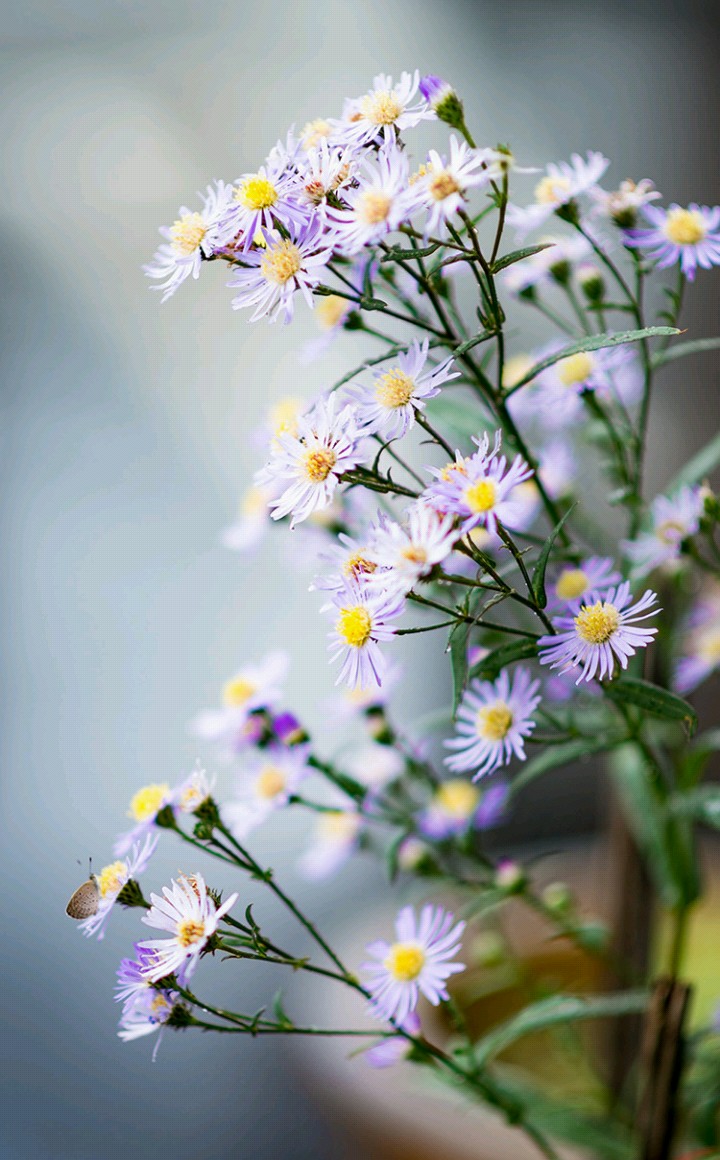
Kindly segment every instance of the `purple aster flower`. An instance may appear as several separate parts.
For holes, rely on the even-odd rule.
[[[123,1010],[119,1024],[118,1035],[125,1043],[156,1032],[158,1036],[152,1055],[153,1063],[157,1056],[164,1029],[174,1009],[180,1003],[180,996],[177,992],[150,987],[136,996],[132,1002],[128,1001]]]
[[[307,762],[309,746],[302,744],[291,747],[274,744],[263,748],[253,755],[238,776],[233,799],[223,805],[223,817],[238,840],[244,840],[248,834],[261,825],[271,814],[287,805],[290,798],[312,771]]]
[[[707,269],[720,263],[720,206],[709,207],[691,203],[687,209],[674,203],[667,209],[645,204],[643,212],[651,227],[628,230],[625,235],[625,245],[640,248],[647,252],[647,257],[656,261],[658,268],[666,268],[679,262],[683,275],[690,281],[694,280],[697,266]]]
[[[572,155],[570,163],[564,162],[548,164],[544,175],[537,184],[534,191],[535,203],[524,208],[509,204],[507,211],[507,223],[516,229],[519,236],[523,236],[543,223],[555,212],[594,186],[602,176],[610,163],[600,152],[588,152],[585,159],[576,153]]]
[[[428,74],[420,79],[419,84],[420,91],[427,102],[435,109],[437,104],[455,92],[452,86],[436,75],[432,74]]]
[[[609,192],[597,187],[589,191],[598,213],[604,217],[609,218],[622,228],[627,228],[635,224],[638,212],[650,202],[658,199],[662,196],[655,188],[651,179],[644,178],[637,182],[630,179],[623,180],[617,190]]]
[[[301,229],[309,220],[313,210],[306,200],[301,197],[296,172],[287,165],[287,158],[278,152],[255,173],[245,173],[235,182],[233,220],[236,234],[240,235],[241,252],[247,252],[264,232],[271,232],[277,227]]]
[[[531,478],[533,472],[521,457],[517,456],[508,468],[506,457],[499,455],[502,434],[498,431],[495,436],[493,452],[489,453],[489,438],[486,432],[482,439],[475,439],[479,451],[464,460],[459,455],[455,462],[440,470],[431,469],[437,480],[423,492],[422,500],[440,512],[457,515],[462,522],[462,532],[468,532],[479,524],[483,524],[491,534],[497,532],[498,523],[511,528],[525,513],[525,506],[514,493],[518,485]]]
[[[625,582],[602,593],[596,590],[570,606],[570,615],[553,618],[553,624],[557,631],[556,635],[541,637],[538,642],[540,663],[565,672],[575,668],[581,668],[576,682],[612,679],[617,661],[623,669],[627,668],[628,660],[638,649],[649,644],[657,632],[657,628],[638,628],[637,623],[658,614],[660,608],[653,608],[658,598],[653,591],[647,589],[638,602],[633,605],[629,582]]]
[[[372,89],[362,97],[346,100],[341,120],[332,120],[333,140],[354,145],[362,145],[381,140],[395,141],[398,133],[415,126],[422,120],[435,119],[435,114],[419,93],[419,70],[413,73],[403,72],[397,84],[393,84],[392,77],[380,74],[374,78]]]
[[[356,185],[353,189],[345,191],[343,199],[349,208],[343,209],[328,208],[327,221],[333,232],[333,245],[344,254],[355,255],[367,245],[373,245],[410,218],[420,203],[420,197],[417,188],[409,184],[409,169],[406,155],[392,142],[378,151],[373,158],[367,157],[359,167],[356,176]]]
[[[382,685],[386,663],[379,644],[392,639],[396,630],[391,621],[402,615],[405,603],[402,597],[396,594],[370,590],[369,586],[360,587],[356,584],[348,584],[345,588],[332,594],[332,599],[321,611],[332,611],[336,618],[334,626],[329,635],[330,643],[329,647],[331,663],[341,659],[341,668],[336,683],[344,683],[353,688],[366,689],[373,684]]]
[[[159,841],[159,835],[146,834],[144,844],[134,843],[128,856],[123,860],[118,860],[106,866],[97,874],[92,876],[99,894],[98,908],[95,914],[79,923],[79,928],[87,938],[97,934],[98,940],[104,938],[106,923],[114,904],[125,885],[144,871],[147,867]]]
[[[327,810],[317,814],[312,832],[309,846],[298,862],[298,869],[305,878],[311,881],[319,881],[331,877],[343,866],[357,849],[362,826],[362,819],[352,802],[344,798],[344,806]]]
[[[128,814],[136,823],[132,829],[118,836],[113,848],[114,855],[118,858],[124,858],[134,845],[151,832],[155,825],[156,819],[161,810],[173,804],[172,792],[168,783],[153,783],[143,787],[136,792],[131,799]]]
[[[222,690],[222,708],[202,712],[192,723],[191,728],[195,735],[215,743],[226,756],[232,757],[258,740],[263,731],[263,724],[255,714],[274,707],[282,697],[284,684],[289,666],[289,655],[281,650],[276,650],[266,655],[259,663],[245,666],[232,675],[225,683]]]
[[[180,207],[178,218],[171,227],[161,227],[160,233],[168,241],[159,247],[152,262],[143,268],[146,276],[160,281],[160,285],[151,289],[163,291],[162,302],[166,301],[188,277],[199,278],[202,262],[224,247],[232,238],[235,232],[229,209],[232,204],[232,187],[219,180],[214,186],[207,186],[207,196],[201,195],[203,203],[201,211],[192,211],[185,206]]]
[[[677,662],[674,675],[674,685],[678,692],[685,694],[693,690],[720,667],[720,585],[714,582],[705,586],[698,600],[684,621],[680,646],[680,656]]]
[[[590,557],[583,560],[577,565],[566,565],[554,574],[547,585],[548,607],[550,611],[565,607],[592,591],[618,585],[622,579],[621,575],[615,568],[612,558]]]
[[[316,576],[309,590],[337,591],[344,588],[349,581],[363,586],[375,572],[378,566],[369,542],[369,533],[360,541],[341,532],[328,552],[321,553],[320,558],[329,563],[333,570],[329,574]]]
[[[525,667],[517,667],[511,681],[506,669],[495,682],[473,679],[464,694],[457,715],[457,736],[445,742],[446,747],[456,751],[445,759],[445,763],[453,772],[474,771],[475,780],[510,762],[514,756],[523,762],[526,758],[523,741],[533,732],[536,724],[532,715],[542,699],[537,693],[540,684]]]
[[[602,401],[611,404],[619,400],[624,407],[632,407],[638,400],[642,392],[643,376],[637,354],[627,346],[617,346],[590,352],[580,352],[562,359],[546,369],[536,379],[527,401],[527,408],[547,430],[554,430],[577,424],[586,414],[582,397],[587,392],[592,392]],[[551,343],[540,355],[539,359],[563,347],[560,341]]]
[[[398,914],[395,925],[396,941],[391,944],[384,940],[374,942],[365,948],[373,961],[364,963],[362,967],[369,979],[367,986],[372,996],[371,1014],[384,1021],[394,1020],[401,1025],[416,1007],[421,993],[433,1006],[448,998],[446,983],[449,976],[465,969],[464,964],[451,961],[459,950],[465,922],[456,923],[453,915],[439,907],[425,905],[418,920],[412,907],[406,906]]]
[[[375,1069],[382,1069],[393,1066],[405,1058],[412,1049],[413,1044],[402,1036],[392,1036],[384,1039],[366,1051],[364,1057],[367,1063]],[[411,1012],[402,1024],[402,1030],[413,1036],[418,1036],[421,1032],[421,1021],[415,1012]]]
[[[235,269],[233,277],[228,286],[239,291],[231,302],[234,309],[255,308],[250,320],[254,322],[265,316],[273,323],[282,313],[287,324],[294,315],[295,295],[300,292],[311,309],[314,305],[312,290],[320,281],[322,269],[332,257],[332,249],[321,219],[317,217],[300,227],[292,223],[287,229],[288,236],[283,236],[278,232],[263,231],[264,246],[246,253],[243,257],[244,267]]]
[[[317,146],[309,149],[299,164],[297,178],[299,195],[310,211],[326,208],[329,196],[343,196],[342,191],[346,189],[353,183],[358,161],[357,155],[352,149],[330,146],[326,140],[322,140]]]
[[[393,439],[403,437],[414,424],[416,412],[424,410],[427,400],[439,394],[441,385],[458,377],[459,372],[452,369],[454,361],[450,357],[437,366],[426,366],[430,341],[426,337],[421,344],[416,338],[408,350],[398,355],[396,363],[387,369],[375,373],[373,382],[369,387],[355,383],[347,392],[357,406],[357,423],[370,433],[381,432],[385,438]]]
[[[430,234],[437,236],[444,228],[446,222],[465,206],[469,189],[489,184],[492,174],[487,163],[490,151],[471,148],[465,143],[458,141],[454,134],[450,136],[450,159],[443,158],[436,150],[431,150],[416,185],[422,196],[422,206],[429,212],[424,232],[427,238]]]
[[[339,404],[337,395],[332,394],[326,399],[320,399],[310,411],[299,419],[296,434],[285,433],[278,438],[277,448],[271,448],[272,457],[258,477],[263,484],[280,490],[280,483],[285,487],[273,502],[272,517],[277,520],[291,514],[292,525],[329,506],[342,475],[364,461],[368,454],[368,445],[358,424],[356,411],[352,406]]]
[[[633,563],[633,576],[638,577],[645,576],[657,568],[671,563],[679,559],[683,543],[697,532],[704,507],[704,494],[700,486],[683,488],[673,497],[657,496],[651,506],[652,529],[639,535],[635,541],[624,541],[622,545],[624,553]]]
[[[142,918],[142,922],[171,934],[169,939],[152,940],[138,944],[143,949],[154,953],[144,969],[146,978],[151,982],[156,982],[168,975],[182,970],[186,979],[192,973],[208,941],[217,929],[221,918],[229,911],[238,899],[238,894],[234,893],[218,907],[208,893],[203,877],[198,873],[188,877],[182,876],[163,889],[163,897],[151,893],[151,908]]]
[[[133,1007],[139,995],[143,995],[154,985],[147,979],[147,971],[150,967],[154,957],[153,952],[146,949],[138,942],[134,947],[136,959],[124,958],[121,962],[117,971],[117,980],[115,988],[115,1001],[123,1003],[124,1007]]]
[[[496,783],[483,792],[477,786],[463,778],[454,778],[443,782],[436,790],[429,804],[419,817],[419,830],[429,838],[443,839],[466,832],[470,828],[481,830],[493,827],[503,815],[509,791],[507,783]]]
[[[405,524],[401,525],[383,513],[379,517],[377,525],[370,532],[371,556],[379,567],[368,576],[367,582],[372,588],[406,595],[420,579],[427,577],[435,566],[442,563],[450,554],[458,536],[454,518],[449,515],[441,515],[428,505],[416,503],[407,508]]]

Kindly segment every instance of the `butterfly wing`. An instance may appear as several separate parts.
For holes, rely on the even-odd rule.
[[[82,920],[97,914],[100,896],[98,887],[95,879],[91,877],[74,892],[67,905],[66,912],[70,917],[76,920]]]

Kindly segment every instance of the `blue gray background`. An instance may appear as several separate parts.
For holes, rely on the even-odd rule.
[[[115,915],[104,944],[85,944],[63,912],[90,853],[103,865],[133,789],[151,779],[176,781],[197,756],[185,724],[198,708],[215,702],[220,681],[244,660],[290,642],[295,657],[288,698],[314,724],[332,687],[314,598],[289,577],[280,536],[248,565],[217,544],[254,460],[244,437],[273,398],[299,386],[309,393],[344,370],[351,340],[316,369],[299,369],[294,350],[313,324],[269,331],[231,313],[221,278],[187,288],[162,310],[139,270],[155,247],[157,227],[211,178],[252,170],[288,124],[329,112],[368,86],[376,72],[418,67],[454,80],[481,141],[508,140],[521,158],[540,163],[592,146],[614,159],[613,178],[652,176],[668,200],[718,201],[717,110],[707,107],[716,77],[711,5],[692,3],[445,2],[299,0],[265,5],[166,0],[28,0],[0,6],[0,196],[2,609],[2,1007],[0,1155],[8,1160],[109,1160],[165,1154],[177,1159],[353,1157],[355,1146],[327,1123],[327,1094],[304,1087],[298,1060],[277,1043],[169,1034],[153,1066],[147,1041],[125,1046],[115,1038],[114,968],[138,932],[134,914]],[[717,421],[717,391],[708,359],[663,379],[651,480],[658,485]],[[311,890],[295,881],[290,858],[302,837],[283,821],[257,838],[256,849],[281,869],[320,920],[329,922],[380,884],[372,867],[348,871],[339,882]],[[207,973],[218,995],[249,1009],[266,995],[266,979],[228,966]],[[549,797],[543,825],[549,834],[566,822],[568,794],[561,784]],[[710,333],[717,318],[706,291],[687,316],[695,334]],[[152,871],[157,884],[177,871],[181,854],[167,840]],[[433,705],[432,687],[409,690],[409,715]],[[436,657],[431,646],[416,644],[413,662]]]

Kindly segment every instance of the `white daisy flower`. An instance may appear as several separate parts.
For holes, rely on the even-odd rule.
[[[254,322],[265,316],[272,323],[282,314],[286,323],[294,316],[295,295],[300,292],[310,308],[314,306],[312,290],[320,282],[322,270],[333,254],[320,217],[301,226],[289,225],[286,237],[277,232],[263,231],[264,246],[246,253],[243,257],[244,267],[237,267],[228,287],[241,291],[231,300],[234,309],[255,308],[250,320]]]
[[[451,961],[459,950],[465,922],[455,922],[454,915],[440,907],[425,905],[418,920],[412,907],[407,905],[398,914],[395,925],[396,941],[391,944],[382,939],[366,946],[372,960],[361,965],[369,980],[367,986],[372,996],[371,1013],[379,1019],[402,1024],[416,1007],[421,994],[434,1006],[449,997],[446,984],[450,976],[465,969],[464,964]]]
[[[298,421],[297,435],[284,434],[278,438],[279,447],[258,477],[264,485],[279,487],[284,482],[284,488],[272,504],[272,517],[276,520],[292,514],[292,525],[308,518],[314,512],[329,506],[342,475],[367,459],[367,448],[358,425],[355,409],[347,404],[339,409],[338,397],[333,393],[326,399],[320,399],[310,411]]]
[[[312,881],[319,881],[332,876],[351,856],[357,848],[362,825],[362,818],[354,808],[338,808],[318,813],[311,834],[309,847],[298,861],[298,869],[305,878]]]
[[[592,188],[589,192],[595,204],[596,211],[602,216],[610,219],[623,228],[632,227],[636,223],[638,211],[650,202],[658,199],[662,196],[655,188],[652,180],[645,178],[637,182],[630,179],[623,180],[617,190],[606,191],[599,187]]]
[[[684,487],[673,497],[657,496],[651,506],[652,529],[642,533],[633,541],[623,541],[622,547],[625,554],[633,563],[633,577],[643,577],[657,568],[673,563],[679,559],[683,543],[697,532],[704,507],[704,496],[701,487]]]
[[[422,192],[424,208],[429,211],[424,234],[437,236],[451,217],[464,207],[468,190],[490,183],[491,175],[487,167],[488,151],[470,148],[466,143],[459,141],[453,133],[450,137],[450,157],[449,161],[434,150],[430,150],[416,187]]]
[[[201,211],[193,211],[184,205],[180,208],[178,217],[171,227],[161,227],[160,232],[167,242],[158,248],[153,260],[143,268],[146,275],[159,281],[160,285],[151,288],[163,292],[161,302],[166,301],[188,277],[198,278],[203,260],[207,259],[230,242],[235,233],[232,217],[229,211],[232,204],[232,187],[219,180],[214,186],[208,186],[206,196],[200,195],[203,203]]]
[[[209,895],[203,878],[199,873],[189,877],[182,876],[163,889],[163,897],[151,893],[151,908],[141,920],[147,925],[170,933],[171,939],[149,940],[138,944],[145,950],[153,952],[153,957],[143,972],[149,981],[156,982],[168,975],[182,970],[186,978],[192,973],[206,944],[217,929],[221,918],[229,911],[238,899],[238,894],[234,893],[218,907]]]
[[[270,653],[257,664],[243,667],[226,681],[222,690],[222,708],[202,712],[190,725],[194,735],[218,744],[223,752],[233,757],[256,738],[252,723],[257,719],[252,716],[259,711],[273,708],[281,698],[289,666],[289,655],[281,649]]]
[[[388,369],[375,372],[373,382],[370,386],[355,384],[348,388],[348,394],[356,405],[358,423],[370,433],[380,432],[388,439],[401,438],[414,425],[416,412],[424,410],[428,399],[435,397],[443,384],[459,376],[460,372],[453,370],[453,358],[448,358],[438,365],[426,367],[430,340],[426,338],[420,343],[416,338],[409,349],[397,356],[397,362]]]
[[[168,783],[151,783],[139,789],[131,799],[127,815],[136,823],[132,829],[118,836],[113,848],[114,855],[118,858],[124,858],[134,845],[149,833],[155,825],[157,815],[167,806],[172,806],[172,793]]]
[[[522,236],[537,228],[555,212],[597,184],[609,165],[609,161],[600,152],[588,152],[585,159],[576,153],[572,155],[570,162],[550,163],[546,168],[546,172],[535,187],[535,203],[523,208],[510,204],[507,209],[507,223]]]
[[[272,232],[277,226],[301,228],[307,223],[311,212],[309,205],[300,195],[296,176],[293,170],[288,168],[287,158],[277,153],[255,173],[246,173],[236,180],[234,192],[234,217],[235,233],[240,235],[240,250],[248,251],[262,231]]]
[[[627,668],[628,660],[639,648],[646,647],[657,633],[657,628],[639,628],[637,623],[656,615],[661,609],[653,607],[658,599],[653,591],[647,590],[637,603],[633,604],[629,581],[601,593],[596,590],[569,607],[570,615],[553,618],[556,634],[542,637],[538,640],[539,661],[564,673],[572,669],[580,670],[575,682],[612,679],[618,662],[623,669]]]
[[[423,120],[437,119],[435,113],[419,93],[419,70],[413,73],[403,72],[397,84],[393,84],[392,77],[380,74],[374,78],[372,89],[362,97],[346,100],[341,120],[331,120],[333,140],[354,145],[362,145],[382,139],[394,141],[398,133],[415,126]]]
[[[336,195],[336,199],[352,183],[357,165],[357,155],[352,149],[328,145],[327,140],[322,140],[316,147],[310,148],[299,166],[297,178],[299,196],[311,212],[326,205],[329,196]]]
[[[410,218],[421,202],[417,188],[409,185],[409,169],[406,155],[393,143],[378,151],[374,157],[365,158],[356,173],[356,187],[345,191],[343,199],[348,209],[327,208],[327,224],[333,231],[333,245],[345,255],[355,255],[366,246],[375,244]]]
[[[251,832],[263,823],[271,814],[287,805],[290,798],[312,771],[307,763],[308,745],[291,746],[271,745],[257,751],[238,776],[234,798],[223,805],[223,817],[236,838],[241,841]]]
[[[363,587],[353,584],[333,593],[331,600],[320,611],[331,611],[335,617],[335,624],[329,635],[330,643],[329,647],[331,663],[341,659],[341,668],[336,684],[345,683],[352,688],[364,690],[373,685],[382,685],[386,663],[379,644],[391,640],[396,630],[391,621],[403,614],[405,601],[395,594],[371,591],[367,585]]]
[[[384,514],[380,515],[378,523],[371,533],[371,555],[382,570],[374,571],[368,579],[369,585],[405,595],[437,565],[442,563],[450,554],[459,535],[453,515],[441,515],[426,504],[416,503],[407,508],[405,525],[401,525]]]
[[[99,899],[97,912],[78,924],[79,928],[87,938],[97,934],[99,941],[104,937],[106,923],[113,906],[121,892],[128,882],[144,872],[158,844],[159,835],[146,834],[144,844],[137,843],[133,845],[128,857],[105,866],[100,872],[92,876],[98,891]]]
[[[457,736],[445,742],[446,747],[457,751],[445,759],[445,763],[453,772],[474,771],[475,780],[510,762],[514,756],[522,761],[526,760],[524,741],[533,731],[536,725],[532,715],[542,699],[537,693],[540,686],[539,680],[533,680],[528,669],[517,667],[511,680],[506,669],[495,682],[472,680],[462,699],[457,715]]]
[[[173,791],[173,802],[182,814],[193,814],[211,797],[216,778],[209,778],[205,770],[198,767]]]

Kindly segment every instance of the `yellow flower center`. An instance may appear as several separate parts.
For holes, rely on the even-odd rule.
[[[322,329],[332,329],[337,326],[343,321],[349,310],[349,304],[347,300],[335,295],[328,295],[320,299],[315,307],[317,320]]]
[[[533,365],[533,361],[528,355],[520,354],[512,357],[505,362],[503,370],[502,384],[505,389],[510,389],[523,379]]]
[[[503,740],[511,727],[513,722],[513,714],[508,705],[503,700],[498,700],[494,705],[486,706],[479,711],[477,717],[477,726],[480,736],[487,740],[495,742]]]
[[[327,478],[337,461],[337,454],[330,449],[322,448],[316,448],[306,453],[304,464],[306,477],[313,483],[323,482]]]
[[[482,550],[487,547],[491,540],[490,533],[481,525],[470,530],[466,537],[474,546]]]
[[[594,360],[588,352],[581,352],[560,361],[557,365],[557,372],[560,382],[565,386],[573,386],[586,381],[592,373],[594,366]]]
[[[127,881],[127,866],[125,862],[121,861],[117,861],[103,868],[101,872],[96,876],[96,883],[101,896],[104,898],[109,894],[115,895],[120,891]]]
[[[362,575],[373,574],[376,570],[377,564],[363,556],[361,552],[357,551],[348,557],[342,566],[342,571],[344,575],[355,577]]]
[[[375,390],[376,397],[381,405],[390,408],[398,408],[407,405],[412,397],[415,387],[415,383],[413,379],[401,371],[398,366],[380,376],[376,383]]]
[[[157,814],[169,792],[169,787],[167,783],[151,784],[142,788],[135,793],[131,800],[129,814],[137,823],[151,819]]]
[[[302,256],[299,248],[287,239],[268,249],[261,261],[260,268],[265,279],[278,285],[285,285],[302,267]]]
[[[372,618],[367,608],[362,605],[357,605],[342,609],[336,624],[336,630],[349,646],[356,648],[362,648],[367,642],[370,637],[372,629]]]
[[[586,590],[589,582],[587,574],[581,569],[576,569],[566,568],[561,573],[556,585],[556,595],[562,600],[572,600],[583,594]]]
[[[683,537],[686,531],[685,527],[677,521],[667,520],[660,523],[655,530],[656,537],[662,542],[668,544],[673,544],[677,542],[678,536]]]
[[[286,779],[282,770],[276,766],[268,765],[263,768],[255,783],[255,789],[258,796],[263,799],[270,800],[282,793],[286,787]]]
[[[703,635],[698,648],[698,657],[705,663],[713,666],[720,662],[720,630],[715,630]]]
[[[437,201],[441,201],[449,197],[455,193],[461,192],[460,187],[453,175],[448,170],[442,170],[431,181],[429,187],[429,191],[432,198]]]
[[[222,699],[224,704],[229,707],[239,707],[244,705],[257,691],[257,685],[241,675],[238,675],[227,681],[223,687],[222,694]]]
[[[570,190],[570,182],[566,177],[545,175],[538,183],[535,188],[534,195],[536,203],[544,205],[552,205],[561,203],[566,200]]]
[[[157,993],[151,1001],[150,1005],[153,1015],[159,1016],[169,1010],[170,1005],[166,998],[161,993]]]
[[[184,256],[190,256],[199,246],[207,232],[207,228],[201,214],[196,212],[186,214],[176,220],[170,230],[171,243],[176,252]]]
[[[390,90],[381,90],[364,96],[361,101],[360,108],[362,117],[376,125],[381,126],[393,124],[403,111],[403,106],[394,93]]]
[[[251,211],[258,211],[272,207],[275,203],[278,195],[275,187],[267,178],[258,174],[245,179],[235,193],[235,199]]]
[[[359,219],[367,225],[379,225],[387,219],[392,203],[391,197],[378,191],[372,190],[367,190],[358,199],[356,210]]]
[[[584,607],[573,620],[579,636],[585,641],[592,644],[604,644],[614,635],[621,623],[620,614],[614,605],[599,600],[593,605]]]
[[[204,924],[188,918],[180,921],[177,926],[177,941],[184,947],[188,947],[204,938],[205,934]]]
[[[331,131],[331,127],[328,121],[321,118],[317,118],[306,123],[302,130],[301,139],[303,147],[307,150],[319,145],[322,140],[328,138]]]
[[[259,515],[267,506],[267,500],[262,490],[256,487],[250,487],[243,496],[241,501],[240,508],[241,515],[251,517]]]
[[[474,812],[480,799],[480,791],[469,782],[459,778],[446,781],[439,787],[434,796],[437,806],[444,812],[456,818],[470,818]]]
[[[343,841],[354,837],[359,825],[359,820],[356,814],[344,811],[332,811],[320,815],[318,830],[321,837],[330,841]]]
[[[411,563],[421,565],[426,564],[428,559],[427,552],[422,546],[410,544],[401,551],[401,557]]]
[[[269,420],[272,432],[276,436],[287,433],[296,436],[298,426],[298,417],[304,406],[304,401],[296,397],[286,397],[281,399],[270,409]]]
[[[398,982],[411,982],[418,978],[426,961],[426,955],[422,947],[413,943],[396,943],[391,946],[388,956],[383,963],[394,980]]]
[[[696,244],[705,238],[707,231],[702,215],[697,211],[693,211],[681,208],[676,208],[668,211],[664,227],[665,236],[676,245],[691,245]]]
[[[496,501],[496,487],[494,481],[485,479],[477,481],[465,490],[464,499],[471,512],[478,514],[489,512],[494,506]]]

